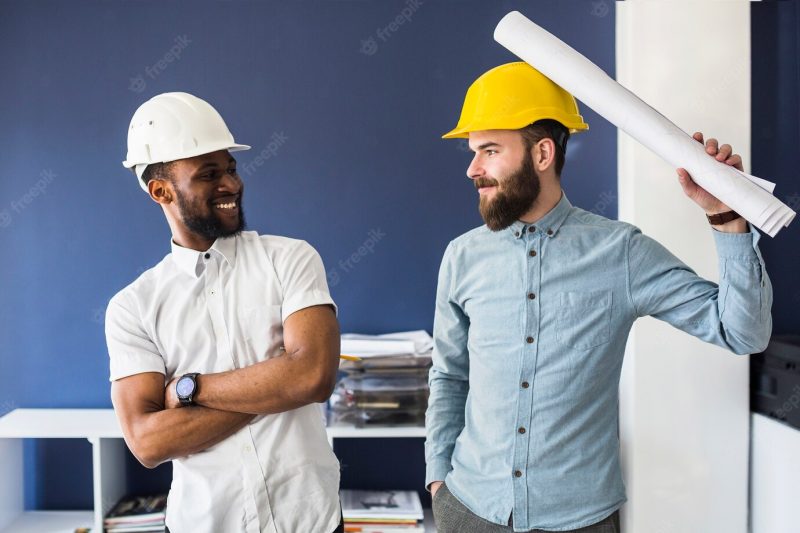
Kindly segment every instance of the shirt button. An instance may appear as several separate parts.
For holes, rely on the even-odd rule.
[[[526,389],[529,388],[529,383],[527,381],[523,381],[525,382],[522,382],[521,386]]]
[[[532,293],[532,292],[528,294],[528,298],[532,300],[535,299],[535,293]]]
[[[534,338],[530,336],[526,338],[526,342],[529,343],[529,344],[534,342]]]
[[[530,226],[528,229],[530,233],[535,232],[536,229],[535,226]]]
[[[520,231],[519,233],[518,231],[514,233],[515,237],[519,237],[520,233]]]
[[[205,253],[204,255],[205,259],[209,259],[210,257],[210,253]]]
[[[535,250],[531,250],[529,253],[530,256],[532,257],[536,256],[536,252]]]
[[[244,448],[244,450],[246,453],[250,453],[252,450],[251,446],[250,445],[246,445]]]
[[[210,292],[211,295],[214,295],[215,293],[214,289],[213,291],[212,289]]]
[[[518,431],[520,434],[524,434],[526,431],[524,427],[520,427],[518,430]]]
[[[546,233],[547,233],[548,236],[552,236],[553,234],[553,233],[552,229],[547,229]]]
[[[522,476],[522,472],[519,470],[515,470],[514,475],[514,476],[518,478]]]

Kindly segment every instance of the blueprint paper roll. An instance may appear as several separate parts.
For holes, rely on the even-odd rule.
[[[704,146],[612,78],[592,62],[559,39],[534,23],[515,10],[507,14],[498,24],[494,33],[495,40],[555,82],[602,116],[675,167],[685,168],[696,182],[758,228],[773,237],[794,218],[795,212],[771,194],[774,184],[748,175],[708,155]]]

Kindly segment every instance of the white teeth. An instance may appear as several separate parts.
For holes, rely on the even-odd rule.
[[[237,206],[235,202],[230,202],[232,203],[220,204],[216,204],[216,207],[226,209],[231,209]]]

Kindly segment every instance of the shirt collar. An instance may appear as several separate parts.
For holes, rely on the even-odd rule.
[[[546,236],[551,238],[555,236],[572,209],[572,206],[563,190],[561,197],[558,203],[551,210],[538,220],[532,223],[525,223],[521,221],[517,221],[507,228],[514,238],[520,238],[524,236],[526,232],[541,232]]]
[[[202,274],[205,268],[204,260],[206,254],[219,256],[224,260],[232,267],[235,265],[236,253],[236,247],[237,237],[230,237],[218,238],[211,247],[206,251],[199,251],[183,247],[171,240],[171,248],[173,259],[180,269],[192,276],[196,278]]]

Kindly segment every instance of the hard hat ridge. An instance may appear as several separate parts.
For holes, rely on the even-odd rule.
[[[512,62],[494,68],[481,75],[468,89],[457,126],[442,138],[468,138],[470,131],[501,129],[521,129],[540,120],[549,119],[559,122],[572,134],[589,128],[580,114],[574,97],[530,65],[524,62]]]

